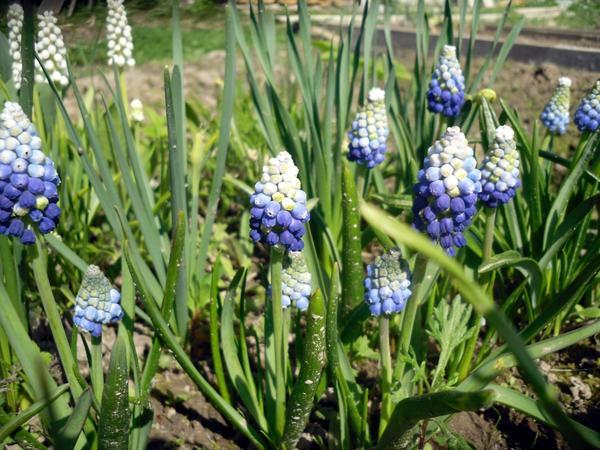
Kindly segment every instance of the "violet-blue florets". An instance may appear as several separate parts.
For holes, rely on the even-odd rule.
[[[540,118],[542,122],[552,134],[562,135],[565,134],[569,121],[570,92],[571,80],[567,77],[559,77],[558,84],[550,100],[541,113]]]
[[[427,93],[427,102],[428,110],[434,113],[440,113],[447,117],[456,117],[460,112],[465,100],[465,83],[463,74],[459,63],[456,57],[456,46],[445,45],[440,55],[439,60],[434,69]]]
[[[387,315],[400,312],[404,309],[407,301],[411,294],[410,285],[410,273],[407,262],[401,256],[401,252],[397,249],[392,249],[378,258],[371,264],[367,265],[367,276],[364,281],[365,289],[365,300],[369,307],[370,311],[373,316],[378,316],[382,314]]]
[[[583,98],[574,115],[574,122],[579,130],[582,131],[596,132],[600,127],[600,80],[599,78],[589,93]]]

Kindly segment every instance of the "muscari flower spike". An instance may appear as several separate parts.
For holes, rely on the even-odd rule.
[[[300,181],[297,176],[298,170],[288,152],[282,151],[276,156],[270,158],[268,162],[263,168],[263,174],[261,180],[255,184],[255,192],[250,199],[251,206],[250,237],[255,241],[270,245],[279,245],[289,251],[301,251],[304,246],[302,238],[305,233],[305,224],[309,221],[310,217],[306,204],[306,194],[301,188]]]
[[[411,295],[410,284],[411,286],[410,273],[407,262],[401,257],[401,253],[399,249],[392,249],[367,266],[367,276],[364,283],[366,289],[365,296],[365,300],[369,306],[370,311],[373,316],[378,316],[382,314],[387,315],[400,312],[404,309],[406,302]]]
[[[589,93],[583,98],[574,115],[574,122],[581,133],[584,131],[594,132],[598,130],[600,125],[600,80],[599,78]]]
[[[11,57],[12,61],[11,69],[12,73],[12,78],[16,89],[20,89],[22,69],[21,48],[21,39],[24,16],[24,10],[18,3],[14,3],[9,6],[7,15],[8,35],[9,53]]]
[[[379,88],[374,88],[369,92],[367,105],[356,115],[355,119],[352,123],[352,129],[348,133],[349,141],[347,159],[356,163],[372,168],[384,161],[386,149],[386,143],[389,132],[385,106],[385,92]]]
[[[58,196],[57,187],[60,183],[60,179],[55,169],[53,161],[43,153],[41,140],[34,126],[17,103],[6,102],[0,117],[0,234],[17,237],[25,244],[34,244],[35,236],[32,228],[36,228],[44,235],[55,229],[61,213],[61,209],[57,206]]]
[[[456,57],[456,46],[445,45],[440,55],[439,60],[434,69],[427,93],[428,110],[434,113],[440,113],[447,117],[456,117],[459,113],[464,103],[465,91],[465,83],[463,74],[459,63]]]
[[[136,65],[133,56],[133,45],[131,29],[127,19],[127,14],[122,0],[108,0],[107,34],[108,46],[108,64],[120,67]]]
[[[476,212],[477,195],[481,192],[481,172],[476,168],[477,164],[473,150],[459,127],[449,127],[443,135],[428,150],[428,155],[424,161],[424,168],[419,171],[418,180],[414,187],[413,226],[417,229],[428,234],[432,240],[439,243],[450,256],[455,254],[455,247],[459,248],[466,245],[466,240],[463,234]]]
[[[494,141],[488,154],[485,158],[481,170],[481,181],[482,189],[479,195],[479,199],[487,206],[491,208],[496,208],[501,205],[509,202],[515,195],[516,189],[520,187],[521,183],[519,178],[520,174],[519,168],[520,164],[520,160],[514,139],[514,130],[509,126],[504,125],[496,128]]]
[[[292,251],[287,253],[287,257],[284,263],[282,274],[282,305],[284,309],[289,307],[293,303],[299,310],[304,311],[308,308],[310,296],[312,292],[311,281],[311,275],[306,264],[306,262],[302,252],[296,252]]]
[[[51,11],[47,11],[38,15],[39,27],[37,37],[37,41],[35,45],[35,49],[43,65],[53,82],[59,84],[64,87],[69,84],[67,64],[67,53],[62,34],[60,29],[57,24],[57,19]],[[39,83],[47,82],[47,79],[37,59],[35,62],[36,66],[35,81]]]
[[[102,325],[117,322],[123,318],[124,313],[119,303],[121,296],[119,292],[111,286],[109,281],[98,267],[94,265],[89,265],[85,274],[79,291],[75,300],[73,322],[80,329],[88,332],[97,337],[102,334]]]
[[[552,134],[556,134],[561,135],[565,134],[569,121],[570,92],[571,80],[567,77],[559,77],[558,84],[550,100],[542,111],[540,118],[542,122]]]

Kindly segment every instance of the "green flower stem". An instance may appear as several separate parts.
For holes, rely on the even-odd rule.
[[[386,316],[382,316],[379,323],[380,333],[380,361],[382,370],[381,383],[382,402],[381,407],[381,413],[379,427],[379,435],[381,435],[387,426],[392,410],[391,392],[392,378],[392,364],[390,348],[389,320]]]
[[[91,359],[92,357],[90,373],[94,394],[98,402],[102,402],[102,397],[104,384],[103,367],[102,340],[102,336],[96,337],[92,336],[91,339],[92,344],[91,347]]]
[[[273,320],[273,332],[275,355],[275,422],[276,439],[277,443],[283,435],[285,424],[285,376],[283,328],[282,293],[282,265],[284,252],[275,246],[271,248],[271,259],[270,263],[271,279],[271,308]]]
[[[24,325],[27,325],[27,317],[25,305],[21,300],[20,295],[20,278],[18,272],[18,259],[16,250],[16,246],[20,245],[14,240],[12,246],[8,239],[0,239],[0,276],[3,276],[5,286],[10,298]]]

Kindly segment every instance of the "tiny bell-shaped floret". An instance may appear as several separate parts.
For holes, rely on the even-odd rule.
[[[288,152],[282,151],[276,156],[270,158],[268,162],[263,168],[263,174],[261,180],[255,184],[255,192],[250,199],[251,208],[250,229],[250,237],[256,242],[261,242],[268,245],[281,247],[288,251],[301,251],[304,245],[302,239],[305,232],[305,224],[310,220],[310,215],[306,205],[306,194],[301,188],[300,181],[298,177],[298,170]]]
[[[411,285],[409,268],[407,263],[402,257],[399,249],[394,248],[376,259],[373,263],[367,266],[367,276],[364,281],[365,289],[365,300],[369,307],[370,311],[373,316],[386,315],[401,312],[404,308],[411,294],[410,285]]]
[[[20,87],[22,70],[21,47],[21,38],[23,25],[24,13],[23,8],[18,3],[14,3],[9,6],[7,16],[9,53],[11,57],[12,63],[11,67],[13,83],[18,90]]]
[[[445,45],[440,54],[439,60],[434,69],[427,93],[428,110],[434,113],[440,113],[447,117],[456,117],[460,112],[465,100],[465,80],[459,63],[456,57],[456,46]]]
[[[495,132],[495,137],[490,149],[484,160],[480,170],[482,178],[481,182],[482,190],[479,195],[480,200],[488,207],[495,208],[510,201],[514,197],[516,190],[521,185],[519,168],[520,164],[519,154],[516,148],[513,129],[510,126],[504,125],[497,128]]]
[[[469,145],[467,139],[458,127],[449,127],[443,135],[428,150],[428,154],[424,161],[424,168],[419,171],[418,180],[414,187],[413,218],[413,227],[428,234],[433,241],[439,243],[449,255],[455,255],[455,249],[467,245],[463,233],[470,224],[476,212],[476,202],[481,189],[481,172],[476,168],[477,163],[473,149]]]
[[[102,335],[102,325],[117,322],[123,318],[124,313],[120,305],[120,293],[112,287],[109,281],[98,267],[94,265],[89,265],[85,274],[79,291],[75,299],[75,306],[73,312],[73,322],[80,330],[91,333],[95,337]]]
[[[312,292],[311,283],[311,275],[308,270],[304,256],[302,252],[289,251],[284,262],[282,274],[282,305],[284,309],[289,307],[293,303],[299,310],[304,311],[308,308],[310,296]]]
[[[47,11],[37,16],[39,21],[37,39],[35,46],[35,50],[39,57],[51,80],[55,83],[64,87],[69,84],[67,64],[67,53],[62,34],[60,29],[57,24],[57,19],[51,11]],[[47,82],[47,79],[38,61],[36,59],[36,68],[35,81],[39,83]]]
[[[143,122],[145,118],[144,115],[143,105],[140,99],[136,98],[135,98],[130,102],[130,106],[131,118],[134,122],[139,123]]]
[[[128,22],[123,0],[108,0],[108,12],[106,28],[107,29],[108,51],[108,64],[120,67],[129,66],[134,66],[132,32],[131,28]]]
[[[348,134],[349,143],[347,156],[349,160],[365,166],[371,169],[384,161],[387,138],[389,133],[385,105],[385,92],[379,88],[374,88],[369,92],[367,105],[360,110],[352,123],[352,127]]]
[[[579,131],[584,132],[584,131],[595,132],[599,129],[600,123],[600,79],[598,79],[589,93],[583,98],[574,115],[574,122],[579,130]]]
[[[540,118],[542,122],[552,134],[561,135],[565,134],[569,121],[570,92],[571,82],[570,78],[566,77],[559,77],[558,84],[550,100],[542,111]]]

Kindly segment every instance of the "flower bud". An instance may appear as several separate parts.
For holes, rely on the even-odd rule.
[[[540,116],[542,122],[552,134],[562,135],[565,134],[569,121],[570,92],[571,80],[567,77],[560,77],[556,88],[552,97],[545,107]]]
[[[131,28],[128,24],[126,11],[122,0],[108,0],[107,32],[108,48],[108,64],[120,67],[136,65],[133,56],[133,44],[131,32]]]
[[[395,313],[401,312],[404,308],[411,294],[410,285],[410,273],[407,262],[401,257],[401,253],[399,249],[394,248],[376,259],[375,262],[367,266],[367,276],[364,283],[365,287],[365,299],[373,316],[378,316],[382,314],[389,315]]]
[[[579,130],[579,131],[583,132],[585,131],[594,132],[599,129],[600,121],[600,79],[598,79],[593,87],[587,95],[583,98],[574,115],[574,122]]]
[[[456,46],[445,45],[440,54],[439,60],[434,69],[427,93],[428,110],[434,113],[440,113],[447,117],[455,117],[459,114],[465,99],[465,82],[460,65],[456,57]]]

